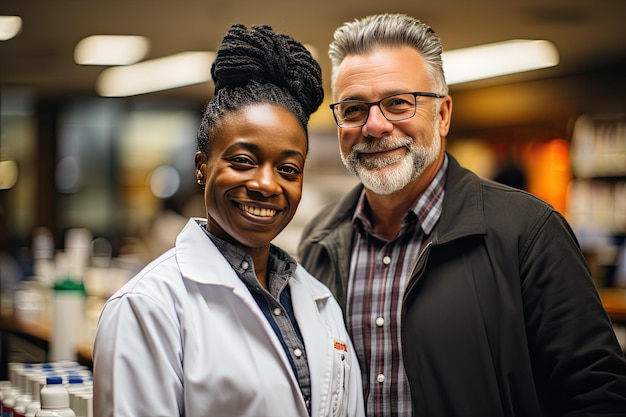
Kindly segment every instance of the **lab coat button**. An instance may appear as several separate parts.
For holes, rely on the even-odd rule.
[[[378,327],[382,327],[384,325],[385,321],[383,317],[380,317],[376,318],[375,322]]]
[[[383,374],[379,374],[377,377],[377,381],[380,383],[383,383],[385,379],[385,376]]]
[[[382,260],[383,264],[385,265],[389,265],[391,262],[391,258],[388,256],[384,256]]]

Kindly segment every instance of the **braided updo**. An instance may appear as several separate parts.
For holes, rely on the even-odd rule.
[[[210,72],[216,88],[213,100],[205,107],[197,138],[199,151],[206,152],[215,132],[217,124],[225,114],[237,111],[250,104],[268,103],[280,105],[294,114],[299,121],[308,137],[307,125],[310,116],[320,105],[324,96],[320,66],[307,49],[299,42],[287,35],[274,32],[270,26],[253,26],[249,31],[244,25],[234,24],[223,38]]]

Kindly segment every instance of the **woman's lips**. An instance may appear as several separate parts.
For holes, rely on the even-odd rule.
[[[277,210],[268,208],[261,208],[240,203],[239,204],[239,208],[243,211],[254,216],[259,217],[271,217],[276,216]]]

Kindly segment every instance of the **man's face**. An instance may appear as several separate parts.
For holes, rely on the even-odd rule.
[[[284,108],[276,105],[263,104],[249,106],[236,113],[226,116],[208,149],[208,156],[200,152],[196,153],[196,168],[205,186],[204,196],[208,220],[207,229],[212,233],[248,251],[267,246],[286,227],[293,217],[301,198],[304,167],[307,150],[306,134],[296,117]]]
[[[419,177],[441,159],[443,152],[442,142],[448,131],[451,107],[450,97],[439,99],[418,96],[415,116],[406,120],[391,122],[385,118],[377,106],[371,106],[366,124],[357,128],[339,128],[339,142],[342,160],[348,169],[360,178],[365,186],[378,194],[390,194],[404,188]],[[379,48],[365,55],[348,55],[338,68],[333,101],[356,100],[371,102],[396,93],[413,92],[433,92],[433,85],[424,68],[424,60],[418,52],[409,47]]]

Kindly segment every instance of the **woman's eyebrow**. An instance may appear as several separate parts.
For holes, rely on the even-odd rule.
[[[234,151],[239,148],[243,148],[247,149],[252,152],[261,151],[261,147],[256,144],[244,141],[240,141],[233,144],[226,148],[224,152],[229,152]],[[281,152],[281,155],[286,156],[298,156],[305,159],[305,155],[299,151],[295,150],[286,149]]]

